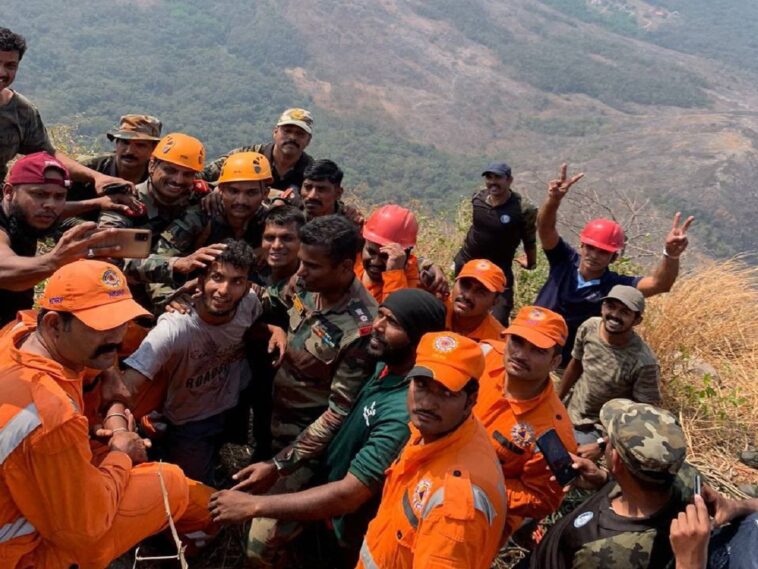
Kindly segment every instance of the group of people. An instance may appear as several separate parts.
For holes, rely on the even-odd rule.
[[[657,358],[634,328],[643,320],[646,297],[671,290],[693,219],[676,216],[655,269],[642,277],[620,276],[609,267],[624,251],[624,230],[609,218],[587,222],[576,250],[556,231],[559,205],[582,174],[569,177],[564,164],[539,209],[511,188],[514,179],[507,163],[493,162],[482,171],[484,187],[472,197],[473,221],[455,260],[451,287],[445,270],[416,250],[419,225],[413,212],[398,204],[382,205],[366,216],[343,200],[343,172],[333,160],[312,158],[305,152],[314,134],[314,118],[305,108],[286,109],[275,123],[271,142],[238,148],[208,163],[201,140],[182,132],[163,135],[161,121],[149,115],[126,114],[108,135],[114,152],[79,163],[53,148],[36,107],[10,87],[26,48],[23,37],[0,27],[0,172],[6,174],[0,213],[0,440],[0,564],[4,567],[103,567],[172,522],[191,552],[209,546],[224,524],[247,524],[246,555],[250,567],[314,566],[378,568],[445,567],[487,568],[510,539],[531,550],[521,566],[537,568],[634,567],[755,567],[758,500],[734,501],[693,482],[699,475],[685,463],[687,442],[675,416],[663,409]],[[537,522],[558,511],[565,493],[536,442],[552,430],[570,454],[580,487],[596,489],[589,499],[557,522],[538,543],[531,536]],[[533,305],[514,308],[514,261],[527,270],[536,267],[538,242],[549,259],[549,275]],[[227,478],[219,454],[225,442],[251,446],[251,463]],[[142,258],[124,258],[124,229],[149,229],[150,254]]]

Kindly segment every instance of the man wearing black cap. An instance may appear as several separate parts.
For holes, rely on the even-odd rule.
[[[524,269],[533,269],[536,264],[536,222],[537,208],[527,199],[511,189],[513,179],[510,166],[503,162],[495,162],[488,165],[482,175],[485,179],[485,188],[477,192],[472,199],[473,213],[471,226],[468,231],[463,245],[455,259],[455,270],[456,276],[465,263],[473,259],[487,259],[501,268],[506,275],[507,287],[493,310],[493,315],[503,324],[507,326],[513,303],[513,284],[514,280],[512,264],[516,250],[521,242],[524,246],[525,256],[516,260]]]
[[[336,539],[346,552],[344,561],[349,567],[354,567],[363,534],[378,505],[386,468],[392,463],[409,436],[406,396],[408,381],[405,376],[414,366],[417,343],[425,333],[444,330],[445,324],[445,309],[442,302],[429,293],[419,289],[402,289],[391,294],[379,308],[371,334],[369,352],[380,360],[373,375],[367,380],[351,412],[323,456],[323,480],[327,483],[299,492],[287,494],[256,496],[233,490],[219,492],[213,496],[210,506],[214,519],[227,523],[259,517],[304,521],[331,518]],[[262,561],[264,551],[283,555],[283,546],[300,532],[301,523],[280,521],[275,534],[265,543],[251,530],[247,556]],[[247,485],[243,478],[234,489],[243,490]]]

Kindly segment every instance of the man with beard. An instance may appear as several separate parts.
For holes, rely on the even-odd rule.
[[[286,356],[274,379],[272,421],[273,449],[276,453],[273,459],[252,464],[236,474],[251,492],[275,494],[300,490],[311,480],[315,466],[313,459],[323,452],[343,424],[366,380],[374,369],[376,361],[367,351],[377,304],[356,277],[353,268],[360,245],[360,236],[356,226],[339,214],[317,218],[305,224],[300,231],[300,264],[289,310],[289,327]],[[256,518],[251,528],[251,541],[266,542],[266,536],[275,534],[278,521],[268,518]],[[256,554],[261,560],[275,555],[275,551],[261,547]]]
[[[536,447],[535,441],[548,430],[555,429],[563,444],[571,453],[576,451],[573,429],[565,408],[555,393],[549,373],[560,364],[561,350],[567,336],[567,327],[563,318],[554,312],[535,306],[522,307],[509,327],[505,330],[506,342],[486,341],[482,345],[486,353],[486,368],[480,379],[480,391],[474,414],[481,421],[488,433],[501,465],[506,487],[508,508],[504,537],[508,537],[521,526],[525,518],[539,520],[557,510],[564,494],[557,482],[550,480],[551,475],[543,455]]]
[[[472,224],[468,231],[463,245],[455,258],[455,271],[457,276],[464,264],[474,259],[486,259],[499,267],[506,277],[507,286],[499,296],[493,314],[498,321],[507,326],[514,301],[513,292],[514,277],[512,267],[514,256],[519,245],[523,243],[525,255],[516,261],[522,268],[532,270],[536,265],[537,260],[536,239],[536,222],[537,208],[525,197],[511,189],[513,178],[510,166],[503,162],[495,162],[488,165],[482,174],[485,180],[485,188],[477,192],[472,199]]]
[[[199,278],[200,299],[188,314],[170,313],[162,315],[135,352],[123,362],[127,367],[123,379],[134,399],[148,382],[165,385],[165,399],[160,410],[167,420],[167,429],[164,447],[168,460],[177,464],[191,477],[211,483],[228,411],[237,405],[240,393],[251,381],[251,371],[245,356],[245,340],[249,330],[255,325],[261,312],[261,305],[256,295],[250,291],[248,274],[254,260],[251,248],[242,241],[226,240],[224,249]],[[277,327],[261,325],[266,327],[271,335],[269,354],[277,348],[281,359],[286,346],[284,332]]]
[[[357,569],[390,568],[394,569],[445,568],[489,569],[500,547],[506,508],[502,474],[486,432],[473,414],[479,387],[479,378],[484,368],[484,359],[480,345],[472,340],[450,332],[427,333],[418,344],[415,367],[407,374],[410,380],[407,403],[411,422],[409,441],[388,471],[377,515],[370,523],[361,548]]]
[[[114,152],[93,157],[82,161],[83,166],[112,177],[117,177],[137,185],[145,181],[148,176],[148,164],[152,153],[159,140],[162,126],[160,120],[153,116],[136,114],[122,116],[118,127],[107,132],[106,136],[115,146]],[[97,197],[97,192],[92,182],[74,182],[69,192],[68,201],[79,202]],[[90,211],[85,211],[65,224],[72,225],[80,220],[97,221],[99,211],[94,208]],[[129,192],[126,188],[120,197]]]
[[[309,111],[299,108],[291,108],[284,111],[277,122],[272,134],[273,142],[266,144],[259,144],[237,148],[211,162],[204,170],[202,175],[203,179],[209,182],[214,182],[218,179],[225,161],[230,155],[240,152],[255,152],[263,154],[272,166],[272,179],[270,187],[278,192],[292,191],[297,192],[302,184],[306,168],[312,164],[313,160],[305,151],[311,140],[313,129],[313,119]]]
[[[596,442],[602,435],[599,423],[599,412],[604,403],[612,399],[623,398],[658,406],[662,400],[659,368],[655,355],[646,343],[633,329],[642,322],[645,305],[644,295],[636,288],[617,284],[603,300],[601,307],[601,316],[588,319],[579,328],[572,352],[572,357],[557,389],[558,396],[566,403],[578,444],[591,446],[580,448],[580,455],[587,456],[587,452],[593,449],[592,458],[599,458],[601,452]]]
[[[123,275],[116,266],[96,260],[83,260],[66,265],[51,276],[40,299],[40,312],[25,311],[0,339],[0,486],[0,565],[7,568],[32,567],[104,567],[144,539],[168,527],[167,508],[182,535],[198,532],[206,538],[213,527],[206,508],[212,489],[187,478],[176,465],[146,463],[146,443],[134,431],[134,420],[120,403],[110,407],[106,419],[110,430],[98,434],[108,438],[107,450],[99,461],[92,456],[88,421],[84,415],[84,381],[90,370],[106,370],[112,366],[130,320],[148,314],[132,298]]]
[[[549,277],[538,294],[535,304],[555,311],[563,316],[567,322],[569,335],[562,354],[561,370],[568,364],[576,333],[580,325],[588,318],[599,315],[602,300],[616,284],[636,287],[647,297],[670,291],[679,273],[679,259],[688,246],[687,230],[694,220],[690,215],[680,226],[681,215],[678,211],[674,217],[672,227],[665,240],[661,259],[651,273],[644,277],[620,275],[608,267],[617,260],[625,246],[625,234],[620,224],[608,219],[595,219],[588,222],[579,235],[580,247],[578,253],[559,234],[556,227],[559,206],[571,187],[583,177],[583,172],[568,179],[567,174],[567,164],[562,164],[559,178],[549,181],[548,194],[539,211],[537,221],[538,235],[550,266]]]
[[[83,224],[64,233],[51,250],[42,255],[36,256],[38,239],[43,238],[53,229],[66,208],[67,189],[70,183],[68,171],[63,164],[50,154],[42,152],[26,156],[15,162],[3,190],[3,198],[0,207],[0,327],[15,319],[17,311],[32,308],[34,286],[48,277],[59,268],[73,261],[86,257],[93,248],[109,237],[112,232],[104,231],[97,232],[94,223]],[[111,249],[98,249],[98,253],[105,257],[117,250]]]
[[[301,521],[331,519],[334,534],[345,554],[342,563],[334,559],[332,566],[354,567],[362,537],[369,521],[375,514],[385,472],[407,440],[409,417],[406,402],[408,380],[406,375],[414,365],[417,345],[424,334],[443,330],[445,312],[442,303],[429,293],[416,289],[405,289],[393,293],[381,304],[373,323],[368,353],[380,361],[362,389],[348,417],[326,450],[320,470],[324,484],[295,493],[257,496],[243,493],[247,486],[245,480],[231,490],[219,492],[212,497],[210,507],[214,520],[221,523],[241,522],[256,517],[265,517],[291,521],[279,523],[276,534],[266,546],[280,550],[279,564],[284,561],[286,545],[301,531]],[[259,544],[252,541],[249,548],[254,553]]]
[[[473,259],[464,265],[456,278],[452,293],[452,301],[447,302],[447,329],[477,341],[488,340],[500,340],[504,327],[490,312],[497,301],[498,296],[506,289],[506,278],[499,266],[485,259]]]

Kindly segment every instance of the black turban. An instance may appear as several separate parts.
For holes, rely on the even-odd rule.
[[[407,288],[391,293],[381,305],[389,309],[405,331],[414,345],[418,343],[421,337],[426,333],[444,331],[446,323],[446,310],[443,302],[427,291],[414,288]]]

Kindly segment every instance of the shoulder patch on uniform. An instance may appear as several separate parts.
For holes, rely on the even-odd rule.
[[[590,512],[585,512],[581,514],[574,520],[573,525],[576,528],[580,528],[587,524],[594,516],[594,512],[588,511]]]
[[[516,445],[522,448],[529,446],[535,442],[535,432],[533,426],[528,423],[516,423],[511,430],[511,438]]]

